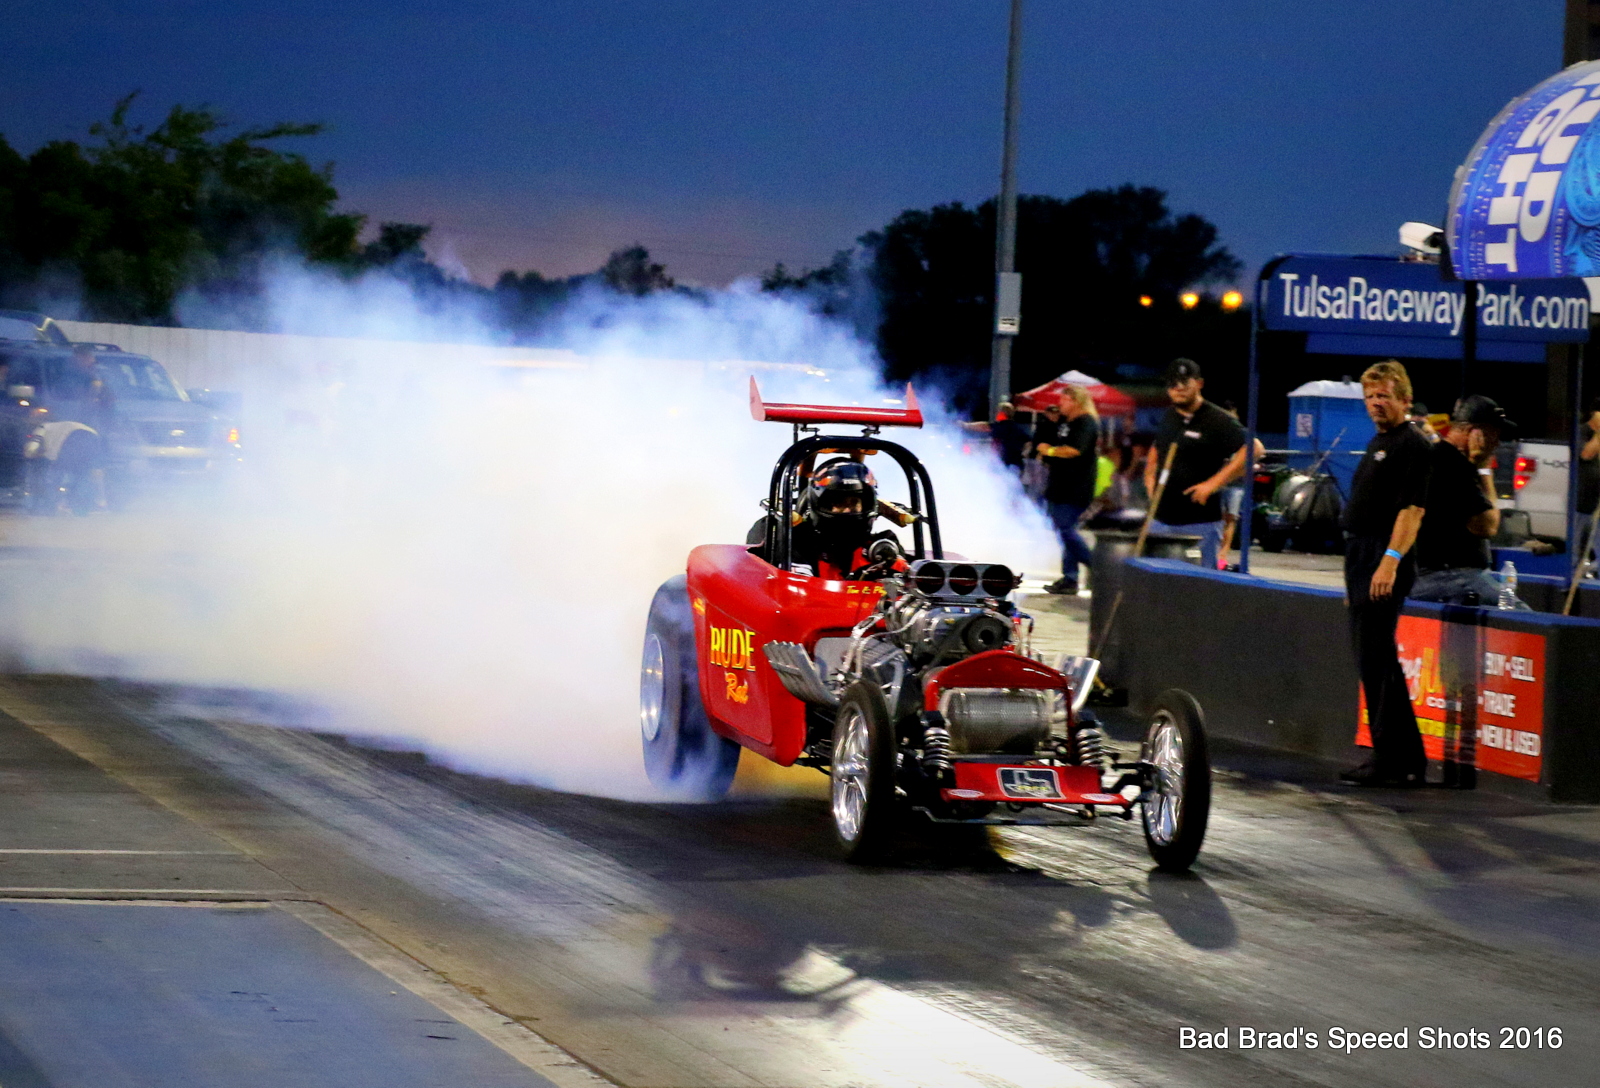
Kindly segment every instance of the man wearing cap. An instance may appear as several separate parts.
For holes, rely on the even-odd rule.
[[[1416,542],[1417,581],[1410,594],[1413,599],[1464,605],[1495,606],[1502,586],[1491,572],[1492,562],[1489,540],[1498,531],[1500,519],[1490,464],[1499,442],[1516,437],[1517,427],[1492,398],[1474,395],[1457,403],[1448,433],[1431,448],[1432,469],[1423,518]]]
[[[1199,365],[1192,360],[1179,357],[1166,369],[1165,382],[1171,405],[1164,415],[1146,460],[1145,482],[1148,493],[1154,495],[1169,449],[1176,447],[1171,470],[1151,524],[1151,531],[1201,536],[1202,565],[1215,571],[1223,528],[1223,510],[1218,492],[1244,472],[1245,430],[1234,417],[1202,397],[1204,382]]]

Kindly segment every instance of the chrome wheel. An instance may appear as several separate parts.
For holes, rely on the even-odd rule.
[[[1150,726],[1148,759],[1154,769],[1154,781],[1151,786],[1151,795],[1144,808],[1144,819],[1148,835],[1152,842],[1161,846],[1169,845],[1175,840],[1181,819],[1185,784],[1183,739],[1177,723],[1169,712],[1160,709],[1153,717]]]
[[[646,743],[655,741],[660,732],[666,692],[664,655],[660,637],[652,631],[647,636],[643,653],[640,678],[640,708],[641,730]]]
[[[867,722],[857,706],[847,704],[841,711],[836,728],[836,738],[831,760],[831,805],[833,819],[839,838],[846,843],[854,843],[860,836],[868,802],[869,772],[869,743]]]

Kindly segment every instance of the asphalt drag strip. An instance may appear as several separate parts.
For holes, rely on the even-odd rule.
[[[292,890],[435,973],[439,980],[554,1043],[550,1077],[600,1075],[626,1086],[1130,1084],[1379,1086],[1588,1083],[1600,1036],[1600,819],[1594,809],[1534,805],[1486,795],[1347,793],[1235,769],[1220,775],[1207,851],[1191,877],[1152,873],[1136,822],[916,839],[898,865],[857,869],[834,860],[823,802],[804,796],[700,806],[637,804],[570,795],[451,772],[414,755],[356,748],[335,738],[233,720],[217,704],[185,706],[159,690],[16,676],[0,682],[0,708],[260,865]],[[1405,1048],[1363,1048],[1362,1037],[1405,1032]],[[1470,1044],[1423,1048],[1424,1027]],[[1226,1031],[1223,1047],[1184,1046],[1188,1038]],[[1280,1044],[1243,1046],[1243,1027]]]

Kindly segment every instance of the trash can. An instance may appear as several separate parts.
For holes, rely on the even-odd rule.
[[[1122,686],[1117,680],[1118,639],[1113,612],[1122,586],[1122,561],[1132,555],[1138,538],[1138,532],[1101,530],[1096,532],[1091,570],[1090,649],[1101,661],[1101,674],[1112,687]],[[1199,563],[1198,558],[1190,560],[1187,552],[1199,547],[1199,535],[1151,533],[1146,539],[1143,557],[1148,558],[1179,559]],[[1105,634],[1107,625],[1111,626],[1109,637]]]

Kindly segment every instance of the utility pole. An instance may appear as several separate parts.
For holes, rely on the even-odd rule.
[[[1015,271],[1017,204],[1015,172],[1022,0],[1011,0],[1004,117],[1001,191],[997,209],[996,278],[994,298],[995,320],[990,379],[989,418],[993,419],[1000,403],[1009,399],[1011,392],[1011,358],[1012,342],[1020,327],[1021,277]]]

